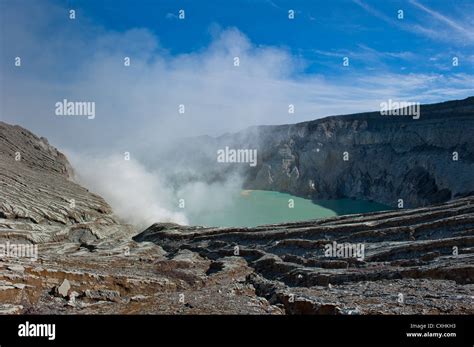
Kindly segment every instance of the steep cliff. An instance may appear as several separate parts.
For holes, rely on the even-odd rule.
[[[405,207],[419,207],[446,201],[474,193],[474,96],[463,100],[422,106],[419,120],[409,116],[384,116],[377,112],[330,117],[291,125],[261,126],[215,139],[216,147],[230,145],[239,148],[256,148],[258,152],[258,164],[256,168],[242,166],[246,179],[244,188],[281,191],[315,199],[355,198],[375,201],[397,207],[401,198]]]

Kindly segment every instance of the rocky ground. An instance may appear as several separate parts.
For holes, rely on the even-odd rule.
[[[214,261],[216,271],[225,267],[222,259],[238,254],[255,271],[245,280],[256,288],[256,293],[278,306],[283,306],[287,313],[351,314],[468,313],[474,312],[474,196],[427,208],[337,217],[320,220],[243,229],[230,228],[224,229],[187,227],[165,224],[155,224],[133,239],[140,241],[151,241],[162,246],[168,252],[190,250]],[[325,253],[326,246],[336,244],[364,247],[364,257],[330,254]]]
[[[474,197],[466,197],[423,208],[337,217],[319,220],[251,228],[216,228],[186,227],[173,224],[154,224],[143,232],[120,222],[103,199],[73,182],[73,172],[65,157],[43,139],[22,128],[0,123],[0,251],[11,245],[37,246],[37,257],[0,256],[0,312],[6,314],[56,313],[61,314],[104,314],[117,313],[136,314],[353,314],[474,314]],[[341,245],[363,247],[357,257],[325,254],[325,247],[334,242]]]

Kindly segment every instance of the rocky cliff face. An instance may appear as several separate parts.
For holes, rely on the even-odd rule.
[[[128,227],[124,228],[117,221],[109,205],[99,196],[73,182],[73,171],[65,156],[49,144],[45,138],[40,138],[20,126],[13,126],[0,122],[0,239],[22,239],[26,242],[40,243],[65,238],[91,239],[98,238],[103,238],[115,232],[125,232]]]
[[[378,113],[370,113],[333,117],[292,125],[259,127],[258,131],[259,167],[253,171],[249,170],[246,184],[248,188],[286,191],[294,194],[318,199],[347,197],[372,200],[396,207],[400,198],[404,203],[404,207],[419,207],[441,202],[474,192],[474,96],[465,100],[421,106],[421,116],[418,120],[408,116],[383,116]]]
[[[442,202],[474,193],[474,181],[472,177],[474,170],[474,96],[463,100],[421,106],[420,119],[414,119],[410,116],[384,116],[377,112],[330,117],[307,122],[289,125],[254,127],[235,134],[228,134],[215,138],[200,138],[183,145],[184,151],[191,152],[193,156],[182,154],[184,158],[191,158],[186,164],[207,169],[206,177],[224,177],[233,171],[240,170],[245,178],[244,188],[249,189],[275,190],[313,199],[351,198],[374,201],[395,207],[403,200],[403,207],[419,207]],[[216,164],[216,150],[226,146],[233,148],[249,148],[258,150],[258,164],[254,169],[247,164]]]

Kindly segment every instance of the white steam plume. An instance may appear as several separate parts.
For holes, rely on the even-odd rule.
[[[158,175],[146,170],[142,165],[133,159],[127,160],[120,156],[102,157],[88,157],[72,153],[67,153],[76,171],[77,181],[103,197],[110,204],[118,218],[125,222],[141,227],[146,227],[156,222],[173,222],[181,224],[188,224],[187,219],[183,213],[177,211],[177,202],[171,190],[165,186]]]

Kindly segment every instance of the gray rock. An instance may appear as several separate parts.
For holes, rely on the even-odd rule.
[[[103,289],[95,290],[91,290],[87,289],[84,294],[88,298],[94,300],[112,301],[116,302],[120,301],[120,294],[118,291],[112,290]]]
[[[46,139],[38,137],[22,127],[9,125],[0,121],[0,239],[18,240],[22,242],[35,243],[41,243],[53,241],[68,240],[75,242],[88,242],[118,233],[124,236],[130,236],[134,232],[132,228],[118,222],[109,205],[99,196],[90,192],[85,188],[74,182],[74,172],[66,157],[55,148],[50,145]]]
[[[471,176],[474,171],[474,96],[461,100],[421,106],[421,116],[418,120],[405,116],[383,116],[375,112],[329,117],[295,124],[253,127],[233,134],[226,134],[216,138],[202,137],[180,144],[179,149],[183,154],[173,152],[175,158],[186,158],[186,162],[176,162],[177,167],[184,167],[190,172],[195,165],[197,174],[188,175],[187,180],[223,179],[238,171],[245,177],[245,189],[273,190],[313,199],[329,199],[350,198],[373,201],[397,208],[399,199],[403,199],[405,208],[428,206],[474,193],[474,181]],[[257,166],[228,164],[216,166],[215,151],[226,146],[233,148],[244,148],[257,149],[258,157]],[[172,172],[171,181],[182,176]],[[458,152],[458,161],[453,160],[453,152]],[[346,162],[343,157],[345,151],[349,155]]]
[[[57,288],[57,293],[63,297],[65,297],[64,298],[68,296],[69,291],[71,287],[69,281],[66,279],[65,278],[61,285]]]

